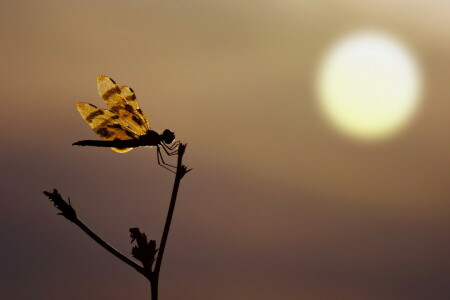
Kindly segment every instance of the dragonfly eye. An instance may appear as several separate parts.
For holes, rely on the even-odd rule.
[[[171,130],[167,129],[165,130],[164,131],[162,135],[163,139],[163,141],[167,144],[171,144],[175,138],[175,134]]]

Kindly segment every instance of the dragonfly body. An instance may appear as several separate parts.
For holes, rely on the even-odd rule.
[[[162,143],[168,144],[172,143],[175,137],[174,133],[167,129],[161,134],[153,130],[149,130],[143,135],[141,135],[136,138],[125,140],[116,139],[114,140],[84,140],[73,143],[73,145],[82,146],[87,146],[104,147],[122,149],[135,148],[143,146],[155,146],[162,145]]]

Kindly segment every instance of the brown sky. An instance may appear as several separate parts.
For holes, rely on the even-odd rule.
[[[63,195],[70,196],[80,218],[123,253],[130,253],[128,228],[138,226],[159,242],[173,179],[170,173],[157,166],[154,149],[137,149],[122,155],[107,149],[74,148],[72,141],[95,138],[74,107],[79,100],[102,106],[96,90],[96,75],[108,75],[122,85],[132,85],[155,130],[171,128],[187,146],[186,163],[195,170],[183,181],[162,269],[160,291],[162,299],[365,299],[450,299],[450,172],[450,140],[448,135],[450,104],[450,5],[444,1],[398,0],[382,2],[369,0],[279,1],[1,1],[0,6],[0,61],[3,96],[0,122],[2,171],[0,213],[0,295],[5,299],[149,299],[149,286],[144,278],[108,254],[60,216],[40,192],[57,187]],[[400,134],[387,141],[371,145],[358,143],[336,132],[322,118],[314,92],[315,74],[320,59],[338,35],[368,26],[390,31],[413,51],[423,71],[424,89],[421,106],[410,125]]]

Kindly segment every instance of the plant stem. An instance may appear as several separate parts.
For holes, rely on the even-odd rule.
[[[157,300],[158,298],[158,277],[154,276],[150,281],[151,289],[151,300]]]
[[[128,258],[110,245],[102,239],[87,226],[81,221],[77,219],[72,222],[75,224],[79,227],[96,242],[116,257],[132,267],[136,270],[143,275],[148,278],[150,276],[145,271],[143,267],[140,266]]]
[[[182,166],[182,161],[183,155],[187,144],[180,144],[178,150],[177,169],[169,207],[164,228],[161,240],[160,247],[158,251],[158,255],[156,260],[152,278],[151,280],[152,294],[152,300],[157,300],[158,294],[158,284],[161,265],[169,232],[174,210],[179,187],[181,180],[186,173],[189,172],[183,164]]]

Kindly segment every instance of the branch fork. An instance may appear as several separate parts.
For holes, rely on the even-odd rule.
[[[191,170],[181,163],[187,145],[180,143],[178,147],[178,157],[174,184],[168,211],[159,249],[156,249],[156,240],[148,240],[146,234],[142,232],[136,227],[130,228],[131,243],[135,243],[131,251],[132,256],[143,265],[140,265],[118,251],[102,239],[80,220],[78,218],[75,210],[71,204],[69,198],[67,203],[63,198],[56,188],[52,192],[48,191],[43,192],[50,200],[60,212],[57,214],[63,216],[76,225],[95,241],[104,248],[119,259],[133,268],[140,273],[150,281],[151,289],[151,300],[158,300],[158,285],[161,266],[165,248],[175,207],[176,200],[181,179]]]

